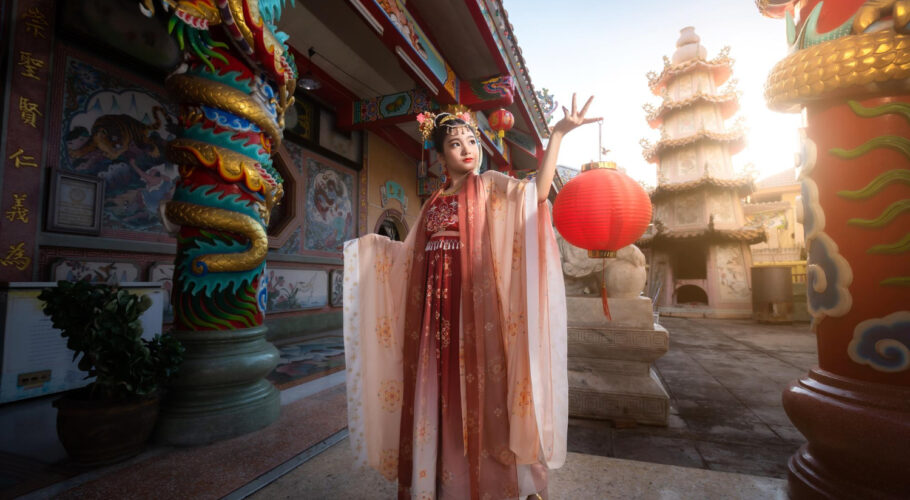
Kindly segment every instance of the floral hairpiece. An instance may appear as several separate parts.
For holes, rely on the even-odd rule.
[[[452,112],[444,112],[437,114],[429,111],[420,113],[416,117],[419,130],[425,142],[429,141],[436,126],[437,118],[442,117],[438,124],[443,125],[447,122],[454,119],[459,119],[463,121],[477,134],[477,128],[474,122],[472,114],[468,110],[459,109]]]
[[[436,114],[428,111],[417,114],[416,118],[418,123],[418,127],[424,141],[428,141],[430,138],[435,125]]]

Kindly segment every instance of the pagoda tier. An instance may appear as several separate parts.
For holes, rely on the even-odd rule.
[[[704,47],[697,47],[698,55],[694,58],[678,62],[664,57],[664,68],[660,74],[651,71],[647,74],[650,90],[656,95],[660,95],[669,82],[684,74],[695,71],[704,71],[711,75],[714,86],[720,86],[731,76],[734,60],[729,55],[730,47],[724,47],[715,59],[705,60]],[[680,58],[687,56],[683,54]]]
[[[727,89],[723,89],[714,94],[698,92],[686,99],[680,100],[675,100],[667,96],[663,101],[659,108],[655,108],[649,104],[644,105],[643,108],[648,114],[647,119],[651,128],[657,128],[661,126],[665,117],[676,110],[682,109],[701,102],[719,104],[718,109],[721,113],[722,119],[727,119],[734,115],[740,108],[738,99],[740,93],[732,88]]]
[[[699,179],[684,182],[672,183],[663,183],[649,193],[653,204],[668,196],[699,190],[699,189],[730,190],[734,191],[741,198],[746,196],[754,191],[754,181],[748,177],[733,179],[724,179],[712,177],[706,175]]]
[[[667,228],[661,225],[656,225],[656,229],[645,234],[636,244],[641,247],[651,247],[677,244],[682,240],[689,240],[712,244],[731,242],[739,242],[751,245],[762,242],[766,240],[766,232],[761,228],[746,227],[738,229],[719,229],[710,223],[706,226],[681,230]]]
[[[750,277],[751,255],[748,245],[765,240],[764,229],[745,226],[741,198],[753,190],[753,181],[734,176],[731,156],[745,147],[745,132],[739,122],[729,129],[724,122],[738,110],[739,93],[735,91],[733,82],[723,90],[716,88],[730,77],[732,61],[726,47],[716,59],[707,60],[706,51],[692,27],[682,29],[673,58],[665,58],[665,67],[661,75],[649,74],[649,87],[664,100],[659,108],[645,107],[649,124],[660,129],[660,140],[654,145],[642,140],[644,158],[658,167],[658,187],[650,193],[653,209],[653,224],[637,243],[647,250],[651,261],[650,272],[651,293],[659,292],[657,303],[662,314],[716,317],[751,317]]]
[[[675,138],[663,137],[657,144],[652,146],[646,141],[642,142],[644,158],[651,163],[656,163],[665,152],[686,147],[701,141],[712,141],[719,144],[726,144],[727,154],[732,155],[742,151],[746,144],[745,137],[745,131],[741,128],[736,128],[729,131],[724,131],[700,130],[688,136]]]
[[[699,235],[704,228],[709,227],[713,230],[731,232],[742,231],[749,231],[750,236],[755,231],[762,235],[759,241],[764,239],[763,229],[745,226],[741,198],[751,192],[753,187],[751,180],[741,179],[724,180],[706,177],[695,181],[672,184],[663,184],[651,193],[653,212],[653,224],[642,240],[659,232],[670,234],[677,234],[680,238]]]

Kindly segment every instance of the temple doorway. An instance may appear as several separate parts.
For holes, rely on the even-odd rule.
[[[706,292],[701,288],[695,285],[682,285],[677,291],[677,304],[693,304],[708,305],[708,298]]]
[[[382,213],[377,222],[374,232],[387,237],[394,241],[404,241],[408,232],[408,227],[402,216],[401,212],[393,209],[388,209]]]

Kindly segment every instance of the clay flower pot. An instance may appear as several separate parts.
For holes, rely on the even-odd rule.
[[[93,466],[113,463],[125,460],[140,453],[149,439],[157,418],[160,398],[156,395],[152,397],[125,401],[97,400],[88,399],[84,391],[72,391],[54,401],[53,406],[58,409],[57,422],[58,437],[72,460],[82,465]]]

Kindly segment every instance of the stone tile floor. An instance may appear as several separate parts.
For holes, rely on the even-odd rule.
[[[790,423],[781,405],[781,394],[789,382],[805,375],[816,362],[816,341],[807,324],[764,325],[745,320],[662,318],[661,323],[670,331],[671,350],[654,365],[670,396],[671,414],[668,427],[616,427],[612,422],[572,419],[568,435],[573,461],[554,475],[552,498],[696,498],[695,492],[713,492],[703,498],[783,498],[788,459],[805,440]],[[255,498],[299,498],[302,492],[321,484],[337,494],[338,485],[322,474],[314,479],[313,468],[337,454],[336,460],[346,460],[340,447],[348,447],[347,441],[332,446],[333,453],[298,467],[277,481],[266,474],[228,497],[241,498],[267,485]],[[375,475],[357,475],[349,487],[365,488],[366,496],[355,494],[344,498],[384,497],[389,485]],[[243,438],[259,442],[270,429],[280,431],[286,427],[280,424]],[[331,414],[343,418],[343,404]],[[299,483],[304,476],[319,484]],[[323,498],[343,498],[331,494]]]
[[[674,500],[678,499],[783,500],[787,498],[786,481],[779,479],[658,464],[581,454],[569,453],[565,465],[549,474],[548,495],[549,500],[611,499]],[[352,468],[353,457],[348,440],[344,439],[317,456],[272,482],[253,492],[249,498],[253,500],[340,499],[385,499],[396,498],[396,483],[385,481],[377,471]],[[223,500],[239,500],[232,496]]]
[[[570,454],[564,467],[552,472],[549,492],[552,499],[600,498],[659,499],[675,498],[786,499],[786,462],[805,440],[789,422],[781,405],[781,393],[790,381],[803,376],[816,362],[816,341],[807,324],[764,325],[745,320],[663,318],[661,322],[670,332],[671,350],[654,366],[671,397],[671,415],[668,427],[643,426],[618,428],[610,422],[572,419],[568,434]],[[308,498],[392,498],[395,494],[395,484],[384,481],[374,470],[351,470],[352,456],[346,439],[255,492],[251,498],[261,500],[299,498],[304,491]]]
[[[638,426],[629,428],[606,421],[571,419],[568,436],[570,452],[785,479],[788,458],[806,441],[788,419],[781,403],[781,394],[791,381],[804,376],[817,362],[816,339],[806,323],[787,325],[759,324],[749,320],[661,318],[661,323],[670,333],[670,351],[655,363],[655,368],[670,396],[670,418],[668,427]]]

